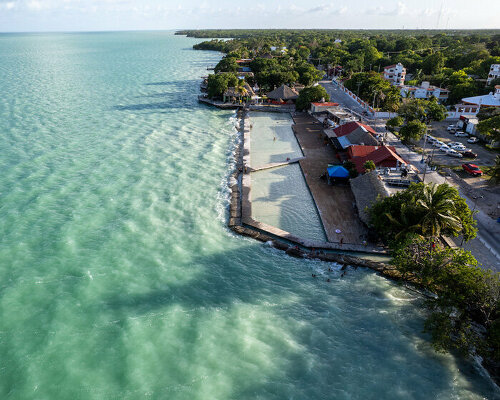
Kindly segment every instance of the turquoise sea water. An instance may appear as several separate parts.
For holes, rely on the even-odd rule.
[[[230,112],[212,110],[196,102],[199,79],[220,56],[216,53],[192,51],[194,40],[167,33],[123,33],[0,35],[0,399],[495,399],[493,386],[470,364],[461,363],[452,356],[435,354],[421,333],[423,317],[418,296],[370,272],[352,268],[342,280],[338,271],[328,273],[328,264],[290,258],[259,243],[234,235],[225,228],[227,163],[236,138]]]

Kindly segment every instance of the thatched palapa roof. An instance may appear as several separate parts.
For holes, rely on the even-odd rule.
[[[284,101],[290,100],[294,100],[298,98],[298,92],[291,88],[285,85],[283,85],[278,88],[275,89],[267,94],[267,97],[271,99],[276,100],[280,99]]]
[[[365,208],[373,206],[372,205],[376,202],[379,197],[382,198],[387,197],[389,194],[384,185],[378,177],[377,171],[372,171],[370,172],[350,180],[351,189],[354,195],[360,219],[366,224],[368,225],[369,218]]]

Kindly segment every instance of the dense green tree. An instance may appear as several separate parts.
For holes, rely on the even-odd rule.
[[[345,82],[345,86],[360,97],[369,103],[376,106],[380,105],[383,110],[388,111],[395,111],[399,106],[399,101],[400,95],[398,89],[393,86],[387,81],[383,79],[381,75],[371,71],[372,72],[361,73],[357,73],[352,76],[352,78]]]
[[[475,237],[476,232],[475,223],[471,211],[464,200],[459,194],[457,189],[446,184],[436,186],[420,184],[411,184],[409,188],[376,202],[369,211],[371,225],[378,231],[383,239],[388,242],[394,241],[401,242],[408,234],[413,233],[429,239],[441,234],[454,236],[463,235],[465,240],[469,240]]]
[[[367,173],[368,172],[376,169],[376,166],[373,160],[367,160],[363,165],[363,167]]]
[[[216,66],[214,70],[216,72],[214,73],[225,72],[229,72],[236,73],[238,69],[238,65],[236,62],[236,58],[232,57],[225,57],[221,59],[221,60]]]
[[[404,122],[404,120],[401,116],[397,116],[387,120],[386,125],[386,129],[392,131],[394,131],[396,127],[400,127]]]
[[[218,74],[212,74],[208,76],[208,82],[207,87],[208,97],[212,98],[221,97],[228,88],[228,87],[232,87],[237,86],[238,80],[235,74],[231,73],[220,73]]]
[[[431,334],[433,345],[437,351],[447,351],[455,348],[466,355],[473,353],[495,360],[500,360],[500,332],[499,323],[500,281],[498,273],[478,268],[477,260],[467,251],[460,249],[443,248],[434,245],[430,246],[426,240],[415,236],[409,236],[399,246],[394,253],[393,265],[402,273],[405,279],[411,279],[437,295],[428,299],[426,303],[431,312],[425,323],[425,330]]]
[[[299,92],[299,96],[296,102],[296,106],[297,110],[305,110],[309,108],[311,103],[314,102],[320,101],[321,99],[325,99],[325,101],[329,101],[329,96],[324,87],[318,85],[313,87],[305,88]]]
[[[323,72],[318,70],[311,64],[303,62],[294,69],[299,75],[298,81],[305,86],[309,86],[318,81],[322,78]]]
[[[445,64],[445,58],[443,54],[439,52],[427,56],[422,63],[422,69],[425,74],[435,74],[440,73]]]
[[[427,130],[427,125],[424,123],[417,120],[412,120],[407,122],[401,127],[399,131],[399,135],[402,141],[407,142],[412,141],[418,141],[423,137]]]

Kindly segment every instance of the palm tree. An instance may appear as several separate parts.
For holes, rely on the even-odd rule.
[[[445,184],[439,185],[431,184],[423,187],[423,199],[418,199],[416,205],[421,208],[423,212],[423,216],[420,222],[421,231],[424,236],[429,234],[432,240],[440,235],[443,230],[450,229],[457,231],[461,230],[462,226],[461,221],[454,215],[455,211],[455,206],[452,198],[450,189],[453,189]]]
[[[412,201],[410,204],[402,204],[398,218],[396,218],[388,212],[384,214],[392,225],[392,229],[397,232],[394,237],[395,240],[399,240],[400,238],[404,237],[408,234],[413,233],[420,237],[422,237],[419,233],[421,230],[421,226],[416,220],[416,211]]]
[[[245,87],[245,81],[241,79],[240,79],[236,85],[235,88],[235,92],[239,94],[239,97],[240,99],[248,95],[248,91]]]

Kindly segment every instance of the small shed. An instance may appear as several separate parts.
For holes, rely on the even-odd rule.
[[[342,183],[346,183],[349,179],[349,171],[344,167],[340,165],[328,165],[327,170],[327,174],[326,172],[328,184]]]

